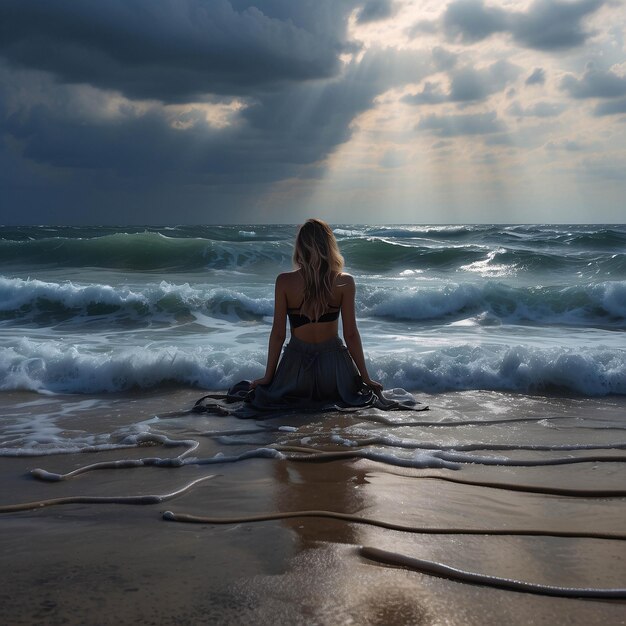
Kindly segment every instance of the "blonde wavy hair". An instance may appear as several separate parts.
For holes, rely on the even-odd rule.
[[[329,306],[334,278],[343,270],[344,260],[340,252],[334,235],[328,224],[321,220],[313,218],[306,221],[299,229],[297,234],[293,256],[294,265],[302,271],[305,284],[304,297],[300,310],[301,314],[307,315],[311,320],[316,320],[323,315]]]

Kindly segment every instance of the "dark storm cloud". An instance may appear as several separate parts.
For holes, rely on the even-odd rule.
[[[525,12],[509,10],[485,4],[484,0],[456,0],[448,5],[441,19],[441,28],[449,40],[470,44],[483,40],[496,33],[509,33],[520,46],[545,51],[575,47],[584,44],[590,34],[584,27],[583,20],[608,2],[605,0],[579,0],[575,3],[556,0],[535,0]]]
[[[354,116],[372,107],[375,96],[391,87],[423,79],[431,67],[412,52],[370,49],[360,60],[351,62],[336,79],[324,81],[304,81],[287,85],[283,89],[259,93],[227,128],[214,128],[206,123],[204,110],[193,109],[185,114],[184,127],[172,127],[171,113],[157,105],[146,111],[127,103],[113,116],[92,117],[86,122],[78,101],[63,95],[63,90],[80,90],[76,87],[47,88],[51,100],[18,108],[5,117],[2,134],[18,146],[23,160],[52,171],[62,170],[68,179],[67,196],[59,196],[73,206],[86,179],[96,189],[108,188],[106,194],[115,196],[111,189],[127,187],[137,193],[149,193],[157,184],[173,196],[173,190],[198,186],[197,195],[210,192],[213,199],[218,191],[221,197],[235,189],[249,205],[267,185],[280,180],[318,175],[320,164],[336,146],[349,139]],[[49,206],[45,193],[32,203]],[[122,217],[128,219],[125,209],[119,208]],[[112,207],[108,215],[111,220],[116,210]],[[142,221],[147,222],[154,218],[147,215]]]
[[[56,109],[40,105],[25,113],[11,115],[4,125],[8,134],[23,144],[23,156],[35,162],[62,168],[85,170],[105,169],[123,177],[149,177],[154,174],[191,180],[201,177],[206,181],[222,176],[231,170],[240,150],[233,141],[236,135],[234,130],[215,131],[198,122],[185,131],[173,128],[164,114],[156,110],[140,115],[130,114],[114,120],[104,120],[86,125],[81,120]],[[247,175],[255,179],[257,169],[249,167]]]
[[[488,112],[486,113],[455,115],[431,115],[423,117],[417,125],[417,130],[422,130],[431,131],[441,137],[450,137],[468,135],[482,135],[506,131],[506,127],[497,117],[496,112]]]
[[[422,79],[431,67],[412,52],[370,49],[360,60],[351,62],[337,79],[326,81],[305,81],[285,86],[282,90],[259,93],[239,115],[232,125],[226,128],[213,128],[207,124],[202,110],[192,108],[181,121],[190,124],[188,128],[174,128],[166,112],[157,106],[144,114],[139,106],[124,105],[115,117],[92,118],[86,123],[79,102],[64,93],[64,87],[48,88],[51,101],[20,109],[5,117],[4,131],[24,144],[24,155],[35,161],[65,167],[106,168],[129,174],[153,171],[157,175],[173,171],[231,174],[234,178],[250,176],[244,167],[251,164],[267,173],[267,181],[286,175],[279,172],[293,165],[311,163],[324,158],[335,146],[346,141],[350,134],[350,124],[355,116],[371,107],[376,96],[389,88]]]
[[[385,19],[392,17],[395,11],[395,8],[392,0],[367,0],[362,9],[358,12],[357,19],[357,23],[361,24],[368,23]]]
[[[185,101],[207,93],[246,95],[260,88],[274,87],[285,82],[324,78],[337,74],[339,67],[338,55],[345,49],[345,31],[347,16],[358,3],[351,0],[339,3],[329,0],[259,0],[255,2],[232,0],[132,0],[108,0],[104,2],[76,2],[72,0],[38,1],[4,0],[0,5],[0,55],[16,66],[52,72],[62,82],[91,84],[98,87],[118,90],[133,98],[153,98],[167,102]]]
[[[175,219],[193,220],[200,207],[230,207],[229,220],[240,218],[274,182],[319,176],[324,160],[339,145],[349,139],[354,118],[372,106],[376,96],[392,87],[422,80],[433,68],[429,56],[407,51],[369,49],[362,57],[344,65],[338,54],[357,49],[346,38],[347,17],[364,2],[324,0],[260,0],[254,3],[243,0],[182,0],[82,3],[68,1],[23,3],[6,0],[0,7],[0,136],[0,184],[3,189],[2,209],[17,201],[31,221],[50,222],[50,210],[58,221],[97,221],[89,210],[106,210],[105,221],[148,223],[157,219],[156,205],[160,206],[160,220],[171,221],[166,210],[177,207]],[[230,116],[230,125],[220,128],[207,123],[205,110],[188,102],[229,102],[238,97],[245,108]],[[127,99],[117,103],[101,89],[119,91]],[[162,106],[185,103],[186,113]],[[156,102],[145,105],[134,100],[148,97]]]
[[[526,78],[525,84],[529,86],[534,85],[541,85],[545,84],[546,77],[543,68],[535,68],[531,74]]]
[[[571,97],[580,99],[589,98],[615,98],[626,96],[626,77],[620,76],[610,71],[604,71],[596,69],[592,65],[588,65],[581,78],[578,78],[571,74],[566,75],[562,80],[560,85],[562,89],[568,93]]]
[[[520,68],[504,60],[500,60],[483,69],[477,69],[470,67],[465,67],[454,69],[449,73],[450,83],[449,93],[444,93],[439,83],[426,82],[420,93],[404,96],[403,101],[410,104],[438,104],[444,102],[457,102],[461,103],[483,101],[489,96],[504,89],[508,83],[515,79],[519,74]]]

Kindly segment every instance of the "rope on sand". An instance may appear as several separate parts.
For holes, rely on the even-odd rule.
[[[54,498],[23,503],[6,505],[0,505],[0,513],[10,513],[38,509],[51,506],[70,504],[118,504],[141,505],[157,504],[174,498],[190,490],[199,483],[218,476],[214,474],[197,479],[191,482],[179,489],[165,494],[149,495],[119,496],[73,496]]]
[[[382,550],[374,547],[363,546],[358,549],[361,556],[372,561],[389,565],[402,567],[432,575],[471,584],[483,585],[513,591],[550,596],[574,598],[617,599],[626,599],[626,588],[605,589],[561,587],[539,584],[499,577],[458,569],[445,564]]]

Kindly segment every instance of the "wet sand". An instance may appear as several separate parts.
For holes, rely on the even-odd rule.
[[[413,526],[498,528],[503,527],[624,532],[626,498],[571,498],[459,485],[421,476],[453,474],[450,470],[405,468],[364,459],[311,463],[257,457],[235,463],[164,468],[150,467],[89,472],[66,482],[47,483],[34,480],[27,471],[36,466],[61,473],[97,461],[154,456],[175,456],[181,449],[146,446],[130,449],[48,456],[0,458],[0,504],[74,495],[164,494],[202,476],[217,475],[171,501],[141,506],[114,504],[73,504],[0,515],[0,607],[6,624],[499,624],[626,624],[626,602],[553,598],[465,584],[368,561],[358,555],[358,546],[366,545],[438,561],[464,569],[551,585],[586,587],[626,587],[626,542],[596,539],[470,535],[434,535],[396,531],[327,519],[305,518],[235,525],[181,524],[162,520],[163,510],[228,517],[278,511],[321,509],[355,514]],[[601,443],[626,441],[626,398],[582,399],[469,392],[427,397],[431,412],[411,415],[387,414],[394,419],[418,417],[433,423],[413,435],[426,441],[460,443],[478,439]],[[348,437],[361,420],[355,415],[330,414],[269,420],[264,426],[287,426],[286,430],[252,434],[228,444],[202,433],[253,427],[254,422],[197,415],[158,421],[154,427],[174,439],[194,438],[201,443],[193,455],[203,459],[219,452],[233,454],[272,443],[306,443],[325,450],[346,448],[330,438],[314,439],[322,431]],[[625,489],[624,462],[599,462],[545,467],[487,466],[467,463],[455,474],[468,478],[537,485]],[[72,409],[54,423],[64,428],[103,432],[190,405],[198,391],[176,390],[111,397],[80,412]],[[468,419],[514,419],[520,417],[563,417],[550,426],[489,427],[438,428],[435,422]],[[507,458],[583,457],[584,451],[549,453],[518,450],[506,453]],[[42,398],[27,394],[3,394],[4,407]],[[50,398],[68,406],[86,397]],[[601,450],[599,456],[619,456],[620,450]]]

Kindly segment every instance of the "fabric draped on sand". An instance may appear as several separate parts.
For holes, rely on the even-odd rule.
[[[292,336],[285,348],[271,383],[251,390],[248,381],[242,381],[231,388],[227,394],[210,394],[200,399],[194,407],[195,411],[259,418],[268,417],[275,413],[296,412],[344,411],[370,407],[386,410],[424,410],[429,407],[416,401],[412,395],[403,389],[395,389],[377,394],[363,383],[358,371],[346,347],[338,336],[320,343],[311,343],[300,340]],[[229,407],[236,402],[238,407]]]

